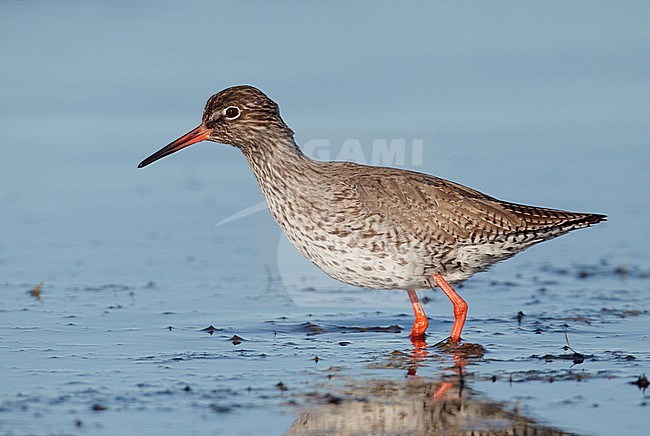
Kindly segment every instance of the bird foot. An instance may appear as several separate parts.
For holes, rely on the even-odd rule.
[[[420,333],[416,334],[412,332],[408,336],[408,337],[414,345],[415,344],[425,343],[426,344],[427,335],[424,333]]]
[[[422,330],[413,328],[409,337],[412,341],[417,339],[420,340],[424,340],[427,338],[427,334]]]
[[[451,337],[447,337],[447,338],[442,340],[435,344],[434,343],[434,347],[446,349],[460,347],[461,345],[462,337],[461,339],[460,337],[458,341],[453,340]]]
[[[412,327],[410,337],[413,339],[425,339],[427,335],[425,334],[429,324],[427,319],[423,314],[421,317],[417,317]]]

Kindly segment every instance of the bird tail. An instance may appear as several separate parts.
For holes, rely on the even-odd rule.
[[[573,230],[589,227],[601,222],[606,221],[607,215],[578,212],[572,212],[561,210],[522,205],[514,203],[506,203],[502,207],[521,218],[525,223],[525,228],[508,235],[511,237],[523,237],[528,240],[547,240],[560,236]]]
[[[521,218],[526,224],[527,230],[539,230],[560,227],[570,230],[587,227],[607,220],[607,215],[579,212],[572,212],[561,210],[530,206],[513,203],[505,203],[503,207]]]

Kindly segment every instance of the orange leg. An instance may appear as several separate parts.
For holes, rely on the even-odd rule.
[[[459,342],[461,333],[467,316],[468,305],[445,280],[440,274],[434,274],[433,278],[436,284],[445,294],[453,304],[455,320],[452,328],[450,337],[452,341]]]
[[[411,338],[423,338],[428,327],[428,321],[426,315],[418,298],[417,294],[415,290],[407,290],[410,299],[415,317],[415,320],[413,325],[411,334]]]

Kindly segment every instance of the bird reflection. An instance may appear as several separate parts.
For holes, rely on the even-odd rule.
[[[481,359],[485,353],[485,349],[482,345],[465,342],[457,342],[453,341],[449,338],[439,342],[431,347],[436,353],[430,357],[429,347],[425,338],[421,337],[411,338],[413,348],[411,354],[411,361],[407,373],[408,376],[416,376],[418,366],[425,364],[428,358],[432,357],[442,361],[451,359],[453,371],[458,374],[462,374],[462,369],[467,365],[468,359]]]
[[[481,346],[469,344],[460,346],[456,343],[439,343],[432,347],[428,347],[425,339],[413,340],[413,348],[410,355],[391,353],[387,358],[386,368],[398,368],[397,359],[401,359],[408,376],[403,380],[350,380],[343,386],[332,387],[331,392],[318,395],[319,404],[304,410],[286,433],[291,435],[338,434],[348,435],[369,434],[467,435],[500,434],[531,434],[562,435],[571,434],[541,424],[521,414],[507,404],[495,401],[483,396],[466,385],[465,367],[469,361],[485,352]],[[417,369],[426,366],[426,362],[432,359],[451,365],[435,378],[417,375]]]

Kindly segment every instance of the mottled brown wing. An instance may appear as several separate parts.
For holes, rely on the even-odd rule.
[[[536,232],[541,234],[564,227],[568,230],[604,220],[604,216],[533,207],[501,201],[459,184],[435,177],[419,173],[385,168],[381,171],[356,176],[354,181],[360,201],[364,207],[382,216],[393,225],[423,241],[434,242],[445,245],[471,243],[501,239],[502,237],[523,232]]]

